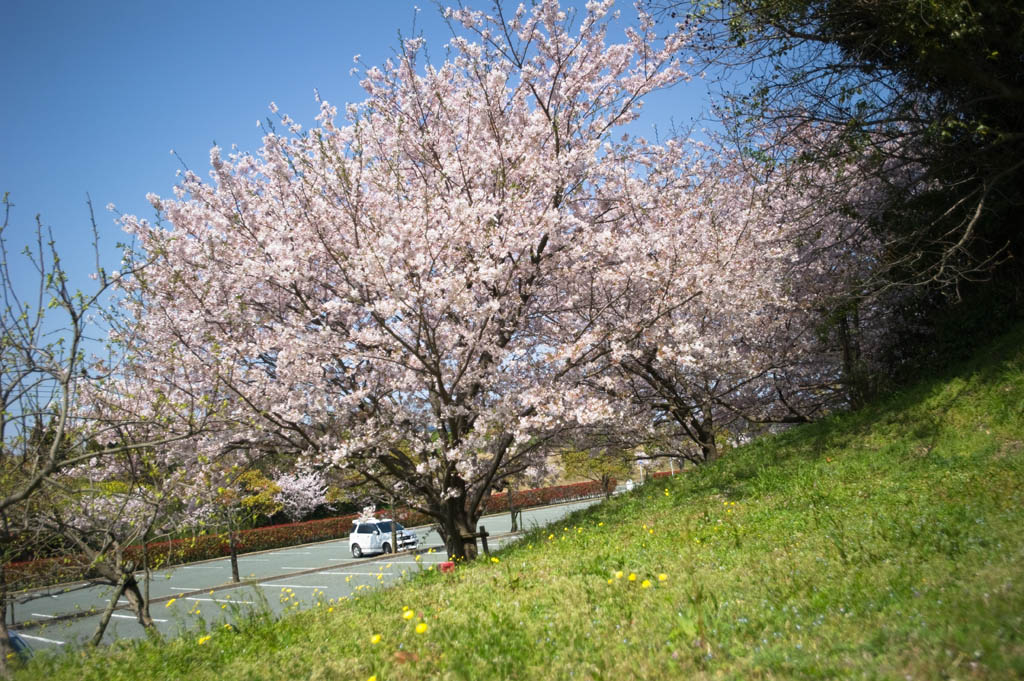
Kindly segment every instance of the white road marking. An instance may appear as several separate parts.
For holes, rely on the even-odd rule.
[[[51,619],[55,618],[55,616],[46,614],[36,613],[30,613],[32,616],[46,618]]]
[[[41,641],[58,645],[65,645],[67,642],[47,638],[29,635],[19,631],[19,635],[23,638],[33,640]]]
[[[169,589],[179,591],[207,591],[210,587],[201,587],[203,588],[191,587],[168,586]]]
[[[116,613],[111,615],[112,617],[116,618],[127,619],[131,619],[133,620],[138,619],[134,616],[130,615],[116,614]],[[163,623],[169,621],[166,619],[152,618],[154,622],[159,622]]]
[[[182,566],[183,569],[214,569],[219,570],[223,569],[228,566],[222,565],[201,565],[197,566]]]
[[[183,600],[197,601],[212,602],[222,604],[238,603],[239,604],[253,604],[253,601],[235,600],[219,600],[210,598],[187,597]]]
[[[267,583],[262,583],[258,585],[267,588],[295,588],[318,589],[322,590],[330,587],[324,586],[294,585],[295,584]]]
[[[371,572],[353,572],[331,571],[324,571],[317,574],[332,575],[354,575],[371,576],[375,576],[378,574],[382,574],[389,575],[394,573],[387,572],[383,573]]]

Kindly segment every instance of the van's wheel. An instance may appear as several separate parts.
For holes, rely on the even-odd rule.
[[[359,545],[354,543],[351,547],[351,552],[354,558],[358,558],[362,557],[363,553]]]
[[[383,553],[387,554],[392,553],[392,549],[390,544],[386,542],[382,545]]]

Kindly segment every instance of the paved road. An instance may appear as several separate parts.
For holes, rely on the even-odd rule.
[[[430,527],[417,528],[422,546],[415,556],[409,552],[358,560],[351,559],[346,539],[239,556],[239,574],[251,583],[243,586],[230,584],[230,563],[227,558],[180,566],[155,573],[151,585],[151,614],[162,634],[171,634],[197,628],[200,619],[220,626],[245,609],[266,602],[276,613],[291,607],[312,607],[317,602],[346,597],[359,590],[385,586],[447,559],[439,536]],[[93,586],[61,592],[38,593],[39,597],[17,605],[14,614],[18,623],[14,628],[35,648],[60,647],[76,644],[91,636],[113,589]],[[523,511],[523,525],[528,528],[555,522],[575,510],[593,505],[597,499]],[[108,642],[118,638],[136,638],[145,635],[129,610],[119,609],[115,611],[103,639]],[[517,538],[510,534],[510,517],[507,513],[483,518],[480,522],[494,538],[488,540],[492,551]],[[63,617],[72,613],[92,613],[74,618]]]

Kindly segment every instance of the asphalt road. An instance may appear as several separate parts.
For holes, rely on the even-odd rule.
[[[291,608],[319,607],[315,603],[346,597],[361,590],[379,588],[447,560],[440,537],[428,527],[416,528],[420,541],[419,551],[354,560],[348,551],[348,538],[239,556],[239,572],[246,585],[230,584],[230,560],[225,558],[171,568],[154,573],[150,588],[151,600],[150,612],[160,633],[170,635],[198,629],[201,619],[209,625],[223,626],[242,613],[265,602],[276,613]],[[15,605],[15,630],[36,649],[75,645],[91,637],[112,593],[112,587],[78,585],[33,594],[33,599]],[[528,528],[556,522],[573,511],[598,502],[594,499],[523,511],[521,524]],[[145,636],[124,600],[114,612],[104,636],[104,641]],[[510,515],[506,513],[482,518],[480,523],[492,537],[487,541],[492,551],[517,538],[511,534]]]

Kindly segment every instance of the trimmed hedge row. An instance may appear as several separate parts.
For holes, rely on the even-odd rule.
[[[512,496],[513,506],[517,509],[585,499],[604,495],[604,490],[600,482],[589,481],[578,483],[542,488],[513,491]],[[484,505],[485,513],[495,513],[510,511],[508,493],[499,493],[491,495]],[[610,481],[610,486],[613,490],[617,483],[614,479]]]
[[[239,554],[343,538],[350,533],[357,514],[244,530],[239,532],[237,545]],[[9,588],[15,591],[90,578],[88,562],[83,556],[73,555],[8,564],[5,568]],[[219,558],[231,555],[227,532],[154,542],[147,544],[149,563],[159,569],[169,566]],[[604,492],[599,482],[585,482],[573,484],[513,492],[514,507],[518,509],[600,496]],[[409,509],[395,509],[393,516],[405,526],[432,524],[434,520],[422,513]],[[509,511],[508,493],[491,494],[484,506],[485,514]],[[125,558],[142,564],[142,546],[132,546],[125,549]],[[387,515],[388,511],[378,511],[378,515]]]

